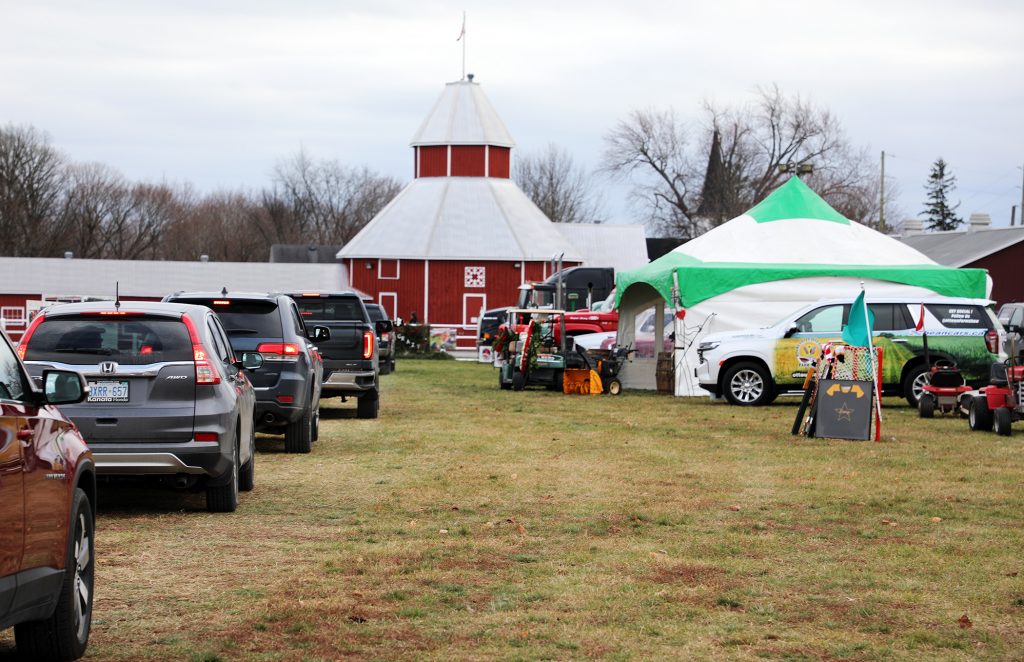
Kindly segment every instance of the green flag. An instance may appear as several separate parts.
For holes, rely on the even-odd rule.
[[[843,327],[842,338],[848,345],[862,347],[870,347],[874,315],[867,307],[864,300],[866,294],[862,290],[851,307],[847,325]]]

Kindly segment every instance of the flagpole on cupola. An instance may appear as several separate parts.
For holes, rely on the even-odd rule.
[[[463,20],[460,34],[456,41],[462,41],[462,75],[461,80],[466,80],[466,40],[467,42],[466,33],[466,13],[464,10],[463,15]]]

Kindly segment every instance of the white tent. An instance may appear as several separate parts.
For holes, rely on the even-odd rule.
[[[654,388],[657,353],[672,350],[676,376],[675,395],[704,395],[694,377],[699,339],[709,333],[769,326],[803,305],[825,298],[856,297],[862,281],[873,296],[924,297],[939,295],[984,298],[992,287],[985,270],[945,268],[903,243],[843,217],[795,176],[749,211],[687,243],[644,267],[618,275],[619,345],[632,344],[639,350],[621,374],[625,387]],[[652,339],[635,329],[636,319],[643,319],[653,307],[656,313],[655,329],[662,328],[665,303],[678,312],[673,326],[675,343],[655,332]]]

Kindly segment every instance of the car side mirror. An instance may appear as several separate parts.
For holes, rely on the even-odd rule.
[[[331,336],[331,333],[329,327],[318,325],[313,327],[311,335],[308,337],[314,342],[321,342],[329,340]]]
[[[241,355],[241,359],[236,361],[233,365],[239,369],[254,370],[258,369],[264,364],[264,359],[261,353],[257,352],[243,352]]]
[[[799,330],[798,326],[794,324],[789,327],[785,333],[784,338],[789,338],[795,335]]]
[[[1004,330],[1008,333],[1012,333],[1021,334],[1021,328],[1019,325],[1009,324],[1004,327]]]
[[[392,332],[394,328],[393,323],[389,320],[380,320],[375,323],[376,332],[378,336],[383,334]]]
[[[78,403],[85,399],[89,392],[88,384],[84,377],[78,372],[63,370],[44,370],[43,375],[43,391],[46,403],[56,405]]]

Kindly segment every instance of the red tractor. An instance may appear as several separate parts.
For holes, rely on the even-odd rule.
[[[1005,362],[992,364],[990,384],[980,390],[980,394],[973,397],[970,402],[968,416],[970,430],[977,431],[995,429],[996,433],[1003,436],[1010,436],[1013,422],[1024,418],[1024,395],[1024,368],[1019,359],[1009,359]]]

